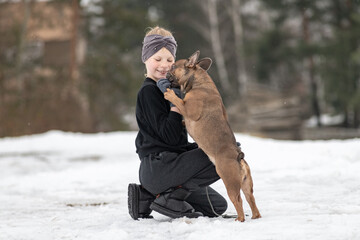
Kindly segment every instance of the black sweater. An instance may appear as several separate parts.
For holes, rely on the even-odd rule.
[[[139,128],[139,131],[135,141],[136,149],[140,159],[152,153],[158,153],[166,151],[181,153],[196,148],[196,144],[191,144],[188,142],[186,130],[182,123],[182,115],[170,110],[169,102],[164,99],[164,95],[156,85],[156,82],[150,78],[146,78],[137,95],[136,114],[137,123]]]

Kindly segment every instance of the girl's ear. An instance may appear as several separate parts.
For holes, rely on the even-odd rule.
[[[188,62],[185,66],[190,68],[194,68],[199,57],[200,53],[199,49],[198,51],[197,51],[193,54],[192,54],[188,60]]]
[[[200,67],[206,71],[211,67],[212,61],[210,58],[204,58],[202,59],[197,63]]]

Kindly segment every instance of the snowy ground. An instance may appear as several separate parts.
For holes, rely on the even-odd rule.
[[[263,218],[252,221],[247,215],[245,223],[236,222],[232,219],[215,218],[183,219],[173,220],[155,213],[154,219],[135,221],[129,217],[127,207],[127,185],[131,182],[138,182],[138,171],[139,161],[135,153],[134,144],[135,132],[121,132],[101,134],[81,134],[52,131],[44,134],[15,138],[0,138],[0,239],[34,239],[38,240],[61,239],[224,239],[327,239],[360,239],[360,139],[340,141],[308,141],[296,142],[261,139],[239,134],[236,139],[241,142],[253,175],[255,196],[259,208]],[[224,186],[220,180],[212,186],[227,197]],[[229,205],[227,213],[235,213],[234,208],[228,199]],[[249,207],[244,201],[245,213],[251,215]]]

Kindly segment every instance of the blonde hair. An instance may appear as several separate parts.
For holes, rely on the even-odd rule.
[[[172,33],[168,30],[164,28],[157,26],[153,28],[149,27],[151,28],[148,28],[148,29],[145,36],[153,35],[157,34],[155,35],[161,35],[165,37],[171,37],[169,36],[173,37]]]

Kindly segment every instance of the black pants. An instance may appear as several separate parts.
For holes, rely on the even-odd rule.
[[[220,179],[220,178],[216,172],[215,167],[204,152],[200,149],[195,149],[181,154],[170,152],[164,152],[157,154],[151,154],[141,160],[139,175],[140,181],[144,188],[155,195],[174,187],[181,186],[192,192],[192,194],[185,200],[192,205],[196,210],[201,212],[207,216],[215,216],[211,209],[207,196],[205,187],[206,187]],[[213,189],[208,187],[209,198],[214,209],[218,214],[222,214],[227,209],[227,202],[222,196]]]

